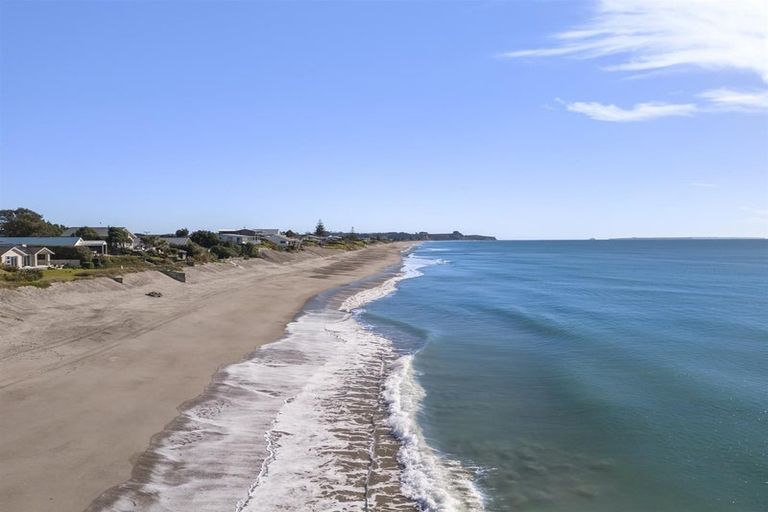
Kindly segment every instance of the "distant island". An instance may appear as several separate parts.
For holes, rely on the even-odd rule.
[[[767,238],[757,237],[697,237],[693,236],[689,237],[665,237],[624,237],[610,238],[607,240],[764,240]]]
[[[496,237],[484,235],[465,235],[458,231],[454,231],[451,233],[435,233],[421,232],[416,233],[396,232],[364,233],[356,233],[358,237],[365,239],[396,241],[434,241],[457,240],[496,240]]]

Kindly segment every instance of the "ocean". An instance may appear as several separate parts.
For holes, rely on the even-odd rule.
[[[400,451],[404,492],[427,510],[455,511],[618,512],[756,512],[768,510],[768,240],[610,240],[594,241],[427,242],[417,247],[405,261],[415,278],[399,281],[396,292],[364,306],[357,319],[367,330],[391,341],[399,356],[387,381],[389,421],[404,444]]]
[[[763,512],[768,510],[768,242],[743,240],[615,241],[489,242],[429,242],[414,246],[391,272],[323,293],[308,303],[279,341],[263,346],[241,362],[220,369],[203,395],[183,405],[177,418],[152,440],[150,448],[139,460],[132,479],[103,494],[88,512],[195,510],[200,511],[415,512]]]

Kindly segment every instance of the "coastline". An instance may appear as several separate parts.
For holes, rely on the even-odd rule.
[[[410,244],[392,244],[343,253],[303,255],[282,264],[256,260],[190,269],[188,283],[184,285],[153,272],[127,275],[124,286],[107,280],[55,286],[48,290],[26,290],[3,293],[0,297],[4,309],[0,347],[0,405],[4,412],[0,421],[0,457],[5,461],[0,471],[0,505],[11,510],[81,511],[104,491],[129,479],[152,437],[170,425],[182,409],[191,405],[222,367],[239,361],[261,346],[282,338],[287,324],[310,298],[322,292],[377,274],[400,261],[402,251]],[[164,296],[157,299],[144,295],[149,290],[160,290]]]

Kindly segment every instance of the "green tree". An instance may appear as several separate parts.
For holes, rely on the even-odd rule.
[[[175,231],[175,236],[178,237],[185,237],[189,235],[189,230],[186,228],[180,228]]]
[[[0,210],[0,235],[11,237],[42,236],[60,236],[64,229],[64,226],[46,221],[41,214],[25,208]]]
[[[323,223],[321,219],[319,219],[315,229],[315,235],[319,237],[323,237],[327,235],[327,232]]]
[[[89,227],[81,227],[73,234],[85,240],[101,240],[101,238],[98,234],[93,228]]]
[[[82,247],[76,247],[74,248],[77,254],[80,261],[81,267],[86,268],[93,268],[93,253],[89,248],[80,246]],[[57,249],[57,255],[60,253]]]
[[[148,246],[153,247],[158,243],[159,239],[159,237],[155,235],[139,235],[140,240],[145,244]]]
[[[195,243],[203,247],[208,248],[214,247],[220,243],[220,240],[217,234],[210,231],[200,230],[193,232],[190,236],[191,240]]]
[[[126,229],[118,227],[108,227],[107,243],[111,251],[115,251],[122,249],[129,245],[131,240],[129,233]]]
[[[160,251],[163,252],[167,251],[169,249],[169,245],[166,241],[155,235],[145,235],[140,237],[142,242],[147,246]]]

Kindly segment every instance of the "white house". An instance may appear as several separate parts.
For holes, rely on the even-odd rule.
[[[256,230],[248,229],[240,229],[236,230],[230,229],[222,229],[217,233],[221,241],[237,244],[244,244],[248,243],[257,244],[261,243],[262,233]]]
[[[262,236],[262,238],[276,245],[281,248],[298,248],[301,244],[301,240],[287,237],[282,235],[277,235],[270,234]]]
[[[0,262],[4,266],[19,268],[49,267],[51,263],[51,257],[55,253],[46,247],[36,247],[9,245],[0,245]]]
[[[87,247],[93,252],[103,254],[107,254],[107,244],[104,240],[92,241],[85,241],[78,237],[6,237],[0,236],[0,245],[40,247]]]
[[[18,268],[22,268],[23,264],[23,259],[28,255],[17,246],[9,245],[0,245],[0,262],[2,266]]]

